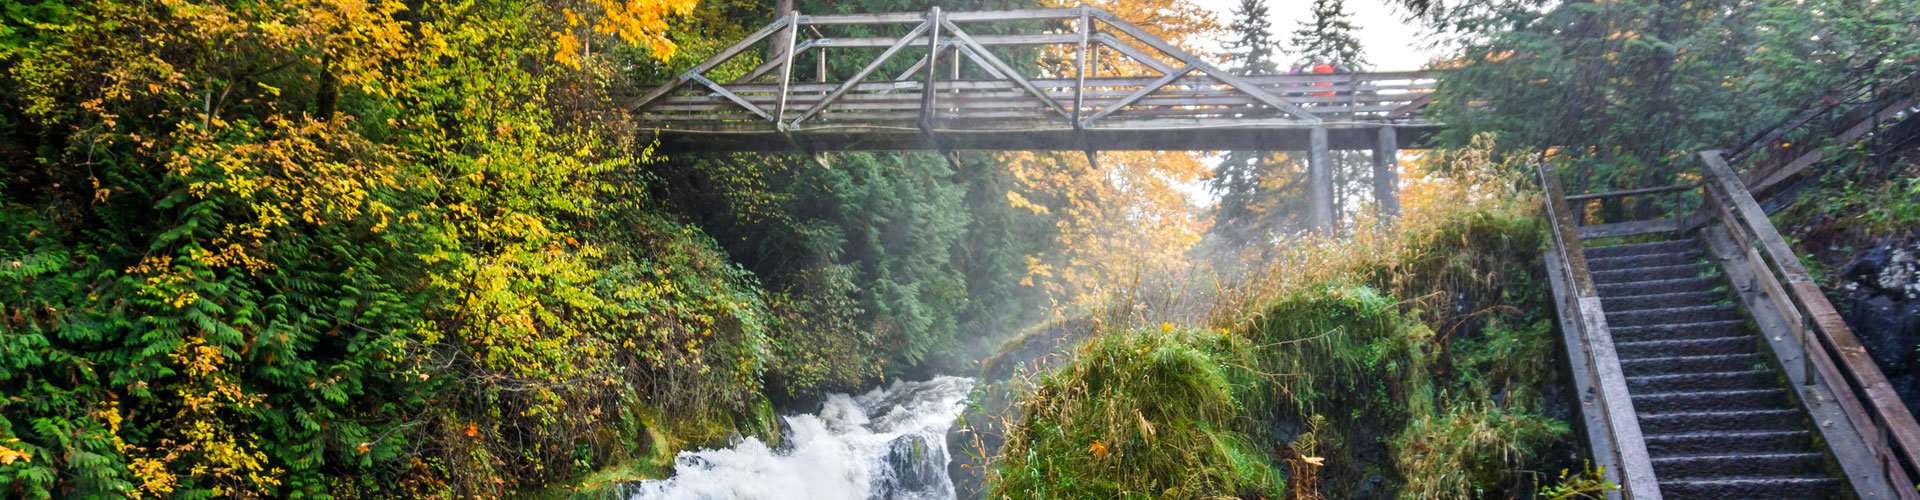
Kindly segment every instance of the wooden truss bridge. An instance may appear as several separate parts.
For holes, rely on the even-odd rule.
[[[1103,150],[1308,151],[1315,219],[1323,228],[1331,222],[1332,200],[1328,150],[1374,150],[1376,191],[1391,197],[1398,145],[1417,141],[1438,125],[1419,117],[1437,83],[1428,72],[1238,75],[1222,69],[1103,9],[1084,6],[1070,8],[946,13],[937,7],[924,12],[867,14],[785,15],[639,98],[631,106],[643,128],[657,137],[660,151],[671,153],[770,151],[818,152],[876,150],[1046,150],[1091,152]],[[868,58],[858,71],[832,75],[828,61],[834,55]],[[717,75],[724,66],[739,74],[746,64],[727,65],[764,43],[766,56],[742,74]],[[879,74],[890,62],[895,70],[914,60],[896,74]],[[1038,63],[1014,65],[1009,59]]]

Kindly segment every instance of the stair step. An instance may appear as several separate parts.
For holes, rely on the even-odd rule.
[[[1649,454],[1653,456],[1670,456],[1727,453],[1781,452],[1804,451],[1812,448],[1811,432],[1804,430],[1791,431],[1711,432],[1646,435],[1645,440]]]
[[[1799,410],[1752,410],[1748,411],[1726,411],[1688,412],[1657,414],[1642,414],[1638,416],[1642,428],[1649,434],[1666,434],[1707,431],[1775,431],[1796,430],[1804,428],[1804,418]]]
[[[1718,411],[1774,410],[1792,408],[1786,389],[1748,389],[1744,390],[1730,390],[1687,392],[1671,392],[1632,396],[1633,406],[1636,411],[1650,413],[1662,413]]]
[[[1709,291],[1687,292],[1643,295],[1613,298],[1603,298],[1602,303],[1603,310],[1609,312],[1622,312],[1646,309],[1656,309],[1674,307],[1710,306],[1729,297],[1725,293]]]
[[[1837,493],[1841,485],[1837,479],[1822,477],[1768,477],[1764,478],[1729,478],[1694,480],[1660,481],[1661,498],[1675,500],[1714,499],[1780,498],[1809,499],[1828,498]]]
[[[1817,453],[1802,452],[1798,453],[1740,453],[1652,458],[1656,476],[1664,480],[1682,480],[1720,478],[1762,477],[1787,477],[1817,475],[1822,473],[1824,455]]]
[[[1691,239],[1681,239],[1658,242],[1637,244],[1615,245],[1583,248],[1584,255],[1590,259],[1653,254],[1674,253],[1697,249],[1699,245],[1698,241]]]
[[[1620,298],[1644,295],[1713,291],[1715,287],[1721,284],[1721,278],[1716,276],[1626,283],[1602,283],[1596,285],[1597,291],[1602,298]]]
[[[1693,356],[1752,353],[1757,351],[1755,340],[1751,336],[1741,335],[1740,336],[1697,339],[1678,339],[1626,342],[1615,342],[1618,357],[1623,360],[1645,358]]]
[[[1590,271],[1595,283],[1624,283],[1698,277],[1705,273],[1716,269],[1702,265],[1690,263],[1679,265],[1635,268],[1601,271]]]
[[[1611,328],[1616,326],[1622,327],[1714,321],[1736,320],[1742,318],[1739,309],[1733,306],[1710,306],[1674,307],[1658,309],[1647,309],[1606,313],[1607,324]]]
[[[1647,357],[1621,361],[1623,372],[1630,376],[1641,376],[1749,371],[1754,370],[1756,366],[1763,370],[1767,369],[1764,356],[1758,353],[1724,354],[1693,356]]]
[[[1751,390],[1770,389],[1779,387],[1776,373],[1770,371],[1749,371],[1675,374],[1625,377],[1631,394],[1650,395],[1671,392],[1691,392],[1729,390]]]
[[[1609,332],[1616,342],[1630,342],[1660,340],[1698,339],[1736,336],[1745,334],[1739,329],[1745,322],[1741,320],[1714,321],[1621,327],[1609,326]]]
[[[1593,258],[1587,258],[1588,269],[1593,272],[1665,266],[1698,263],[1701,255],[1696,249],[1681,252],[1632,255],[1613,257]]]

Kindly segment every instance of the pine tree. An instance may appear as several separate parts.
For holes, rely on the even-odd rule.
[[[1237,245],[1251,242],[1259,233],[1260,214],[1251,209],[1259,195],[1258,170],[1265,165],[1266,153],[1251,151],[1228,152],[1216,169],[1210,187],[1218,198],[1211,232]],[[1272,73],[1278,71],[1273,59],[1278,49],[1272,36],[1266,0],[1242,0],[1233,12],[1235,17],[1230,26],[1234,37],[1223,45],[1233,54],[1232,71],[1239,74]]]
[[[1235,18],[1230,27],[1235,38],[1224,43],[1225,47],[1234,57],[1233,71],[1239,74],[1271,73],[1277,70],[1274,60],[1276,45],[1272,38],[1268,7],[1265,0],[1242,0],[1233,11]]]
[[[1290,42],[1291,52],[1303,59],[1316,59],[1324,62],[1337,63],[1350,71],[1355,71],[1367,66],[1360,41],[1355,34],[1356,29],[1350,18],[1350,13],[1345,10],[1344,0],[1314,0],[1311,18],[1301,22],[1292,35]]]

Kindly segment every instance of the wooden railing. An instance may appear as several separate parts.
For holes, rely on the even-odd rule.
[[[1661,496],[1640,426],[1602,307],[1602,303],[1584,257],[1574,214],[1561,190],[1561,183],[1555,167],[1544,163],[1537,167],[1546,196],[1545,211],[1553,229],[1552,240],[1558,269],[1550,270],[1564,276],[1567,286],[1560,305],[1561,315],[1574,317],[1570,323],[1577,331],[1567,346],[1570,357],[1578,357],[1574,365],[1584,365],[1586,369],[1573,374],[1592,390],[1601,425],[1588,431],[1603,435],[1594,437],[1597,462],[1611,472],[1608,477],[1620,486],[1619,495],[1628,500],[1658,500]]]
[[[1920,477],[1920,464],[1916,464],[1916,452],[1920,452],[1920,426],[1864,348],[1805,269],[1738,176],[1717,150],[1699,153],[1706,170],[1703,185],[1707,195],[1708,211],[1727,228],[1733,240],[1749,261],[1752,280],[1783,316],[1804,352],[1801,385],[1825,383],[1900,498],[1920,498],[1909,478]]]
[[[1426,72],[1238,75],[1224,70],[1107,11],[1094,7],[977,12],[946,12],[936,7],[922,13],[812,15],[794,14],[778,19],[672,80],[652,88],[631,105],[646,128],[716,132],[843,130],[851,127],[920,129],[958,132],[1120,128],[1324,126],[1413,122],[1437,85],[1433,75]],[[762,43],[771,44],[770,58],[736,77],[723,77],[714,70]],[[1040,49],[1050,63],[1031,68],[1013,66],[999,50],[1005,47]],[[829,74],[828,52],[860,58],[863,67],[850,73]],[[880,68],[893,60],[911,64],[898,74],[878,74]],[[992,34],[1012,30],[1038,31],[1033,34]],[[895,36],[870,36],[875,31],[903,32]]]
[[[1669,205],[1677,207],[1691,202],[1680,199],[1688,195],[1697,195],[1698,182],[1673,185],[1595,193],[1584,193],[1565,196],[1566,201],[1573,204],[1570,212],[1575,222],[1576,234],[1586,239],[1656,233],[1677,232],[1696,227],[1705,220],[1706,215],[1695,207],[1691,210],[1677,209],[1669,212],[1684,214],[1667,218],[1647,220],[1638,219],[1607,221],[1588,211],[1589,206],[1605,200],[1623,200],[1654,198],[1664,198],[1669,200]],[[1597,219],[1597,224],[1586,224]]]
[[[1831,144],[1852,144],[1872,133],[1881,125],[1919,106],[1920,73],[1913,73],[1891,84],[1876,85],[1863,82],[1842,90],[1822,95],[1804,111],[1757,133],[1736,147],[1724,153],[1728,164],[1738,165],[1752,161],[1743,172],[1742,178],[1749,191],[1765,193],[1825,158],[1824,146]]]

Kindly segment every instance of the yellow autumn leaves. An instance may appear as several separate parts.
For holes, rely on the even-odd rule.
[[[582,40],[590,40],[588,33],[579,32],[582,27],[590,27],[590,32],[617,36],[626,43],[647,48],[651,56],[659,60],[667,60],[675,54],[677,46],[668,36],[668,18],[688,14],[696,4],[697,0],[590,0],[586,17],[570,8],[563,10],[567,25],[566,30],[551,32],[556,45],[555,60],[577,70],[591,47]]]

